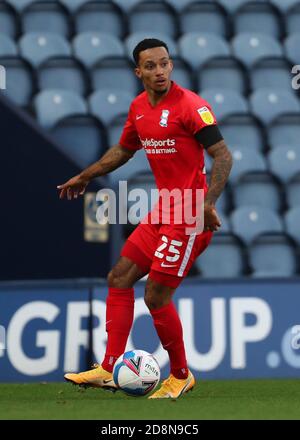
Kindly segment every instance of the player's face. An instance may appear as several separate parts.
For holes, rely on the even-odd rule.
[[[169,88],[170,84],[170,77],[173,67],[172,61],[170,60],[169,55],[167,51],[164,47],[157,47],[142,51],[139,55],[139,65],[135,70],[136,74],[142,81],[146,90],[151,90],[158,94],[162,94],[166,92]]]

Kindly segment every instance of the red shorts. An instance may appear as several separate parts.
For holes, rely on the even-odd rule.
[[[186,235],[184,226],[179,227],[175,225],[159,224],[152,224],[140,223],[127,240],[121,252],[121,256],[127,257],[140,267],[146,275],[148,272],[150,278],[164,285],[175,288],[181,283],[182,279],[186,276],[195,260],[207,247],[213,235],[212,231],[206,231],[199,234]]]

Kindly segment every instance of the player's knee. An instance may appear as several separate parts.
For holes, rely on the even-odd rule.
[[[133,286],[129,285],[128,280],[125,273],[124,275],[118,274],[112,269],[109,273],[107,277],[108,286],[110,287],[117,288],[129,288]]]
[[[171,300],[171,295],[168,294],[163,287],[155,284],[151,283],[148,282],[146,285],[144,299],[145,303],[149,310],[157,309],[162,307],[168,304]]]

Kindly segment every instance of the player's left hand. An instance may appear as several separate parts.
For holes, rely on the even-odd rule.
[[[220,218],[219,218],[215,207],[213,204],[205,203],[204,204],[204,231],[216,231],[221,227],[221,223]]]

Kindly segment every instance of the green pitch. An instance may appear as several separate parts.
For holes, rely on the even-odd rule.
[[[0,384],[0,419],[96,419],[100,420],[119,419],[129,420],[134,419],[155,420],[166,419],[192,419],[196,420],[207,419],[300,419],[300,380],[241,380],[239,381],[199,381],[196,387],[177,401],[165,400],[152,401],[144,397],[136,398],[127,396],[119,391],[115,394],[99,389],[82,389],[67,383],[27,384]]]

